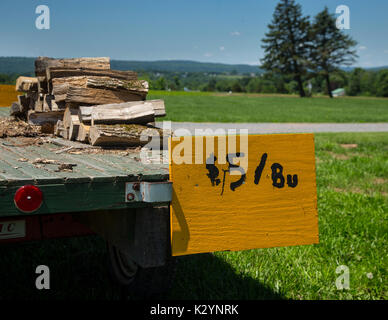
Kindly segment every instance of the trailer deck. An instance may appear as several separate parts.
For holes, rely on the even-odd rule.
[[[40,209],[33,214],[39,214],[101,210],[108,210],[144,206],[142,203],[129,203],[125,201],[125,186],[127,182],[142,181],[168,181],[168,164],[163,163],[162,155],[147,158],[147,162],[141,161],[140,150],[108,150],[92,147],[88,145],[48,136],[44,137],[16,137],[0,138],[0,216],[12,216],[25,215],[15,207],[13,199],[16,190],[24,185],[31,184],[39,186],[44,195],[44,202]],[[0,116],[7,116],[9,108],[0,108]]]

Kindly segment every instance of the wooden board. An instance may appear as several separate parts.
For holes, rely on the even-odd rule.
[[[44,203],[38,211],[32,214],[61,213],[67,213],[98,210],[110,210],[144,206],[144,204],[133,204],[125,202],[125,183],[131,181],[164,181],[168,179],[168,165],[161,163],[151,163],[143,164],[140,160],[140,153],[136,151],[130,152],[120,151],[116,153],[110,152],[90,153],[81,151],[92,147],[87,145],[58,138],[38,145],[31,142],[36,138],[31,138],[28,143],[25,138],[9,138],[0,140],[0,217],[25,215],[15,207],[13,198],[17,189],[21,186],[28,184],[33,184],[40,187],[44,195]],[[52,164],[32,164],[38,158],[56,160],[62,163],[76,164],[71,171],[58,171],[58,165]],[[74,151],[79,151],[74,154],[62,151],[72,146]]]
[[[318,243],[318,225],[314,141],[314,134],[281,134],[277,135],[254,135],[246,136],[248,149],[241,145],[238,136],[236,149],[227,147],[234,141],[229,137],[223,142],[214,141],[214,154],[217,159],[213,165],[205,161],[211,157],[211,147],[201,155],[200,143],[206,146],[206,137],[201,137],[196,141],[190,137],[171,138],[170,143],[170,178],[173,182],[173,198],[171,207],[172,235],[172,252],[174,256],[206,252],[312,244]],[[240,169],[232,168],[234,175],[227,171],[229,166],[225,155],[242,151],[241,158],[229,158],[230,164],[241,165]],[[179,163],[180,150],[187,157],[183,163]],[[276,173],[280,164],[283,169],[282,175]],[[182,149],[184,139],[188,139],[184,151]],[[240,171],[242,167],[245,173],[245,178]],[[188,152],[191,147],[193,151],[192,155]]]

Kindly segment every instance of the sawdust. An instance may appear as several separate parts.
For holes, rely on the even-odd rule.
[[[41,130],[39,126],[34,126],[27,123],[23,121],[17,120],[11,118],[7,118],[1,117],[0,120],[0,138],[13,137],[34,137],[38,136],[41,132]]]

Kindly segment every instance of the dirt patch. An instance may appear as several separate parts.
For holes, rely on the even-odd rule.
[[[383,178],[375,178],[373,181],[374,184],[379,185],[383,184],[388,183],[388,180]]]
[[[366,194],[366,192],[365,192],[359,188],[355,187],[351,188],[347,190],[339,188],[334,188],[334,191],[344,193],[348,192],[358,194]]]
[[[350,157],[346,155],[342,154],[338,154],[333,152],[328,152],[332,157],[338,160],[346,160],[350,159]]]
[[[345,149],[353,149],[358,147],[358,145],[356,144],[340,144],[341,147]]]
[[[11,118],[0,118],[0,138],[13,137],[17,137],[21,136],[26,137],[34,137],[38,136],[41,132],[40,127],[31,125],[23,121],[17,120],[15,120]]]

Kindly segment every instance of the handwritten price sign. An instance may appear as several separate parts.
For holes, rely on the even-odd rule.
[[[222,143],[214,136],[214,143],[207,145],[208,137],[193,138],[189,137],[173,138],[170,142],[170,177],[173,182],[173,198],[171,206],[172,246],[173,255],[182,255],[195,253],[309,244],[318,243],[318,225],[314,146],[314,136],[310,134],[281,134],[277,135],[247,135],[245,144],[237,137],[237,143],[233,150],[229,150],[231,136],[222,137],[227,140]],[[184,157],[185,161],[174,161],[178,155]],[[190,148],[182,148],[183,144],[190,146]]]

